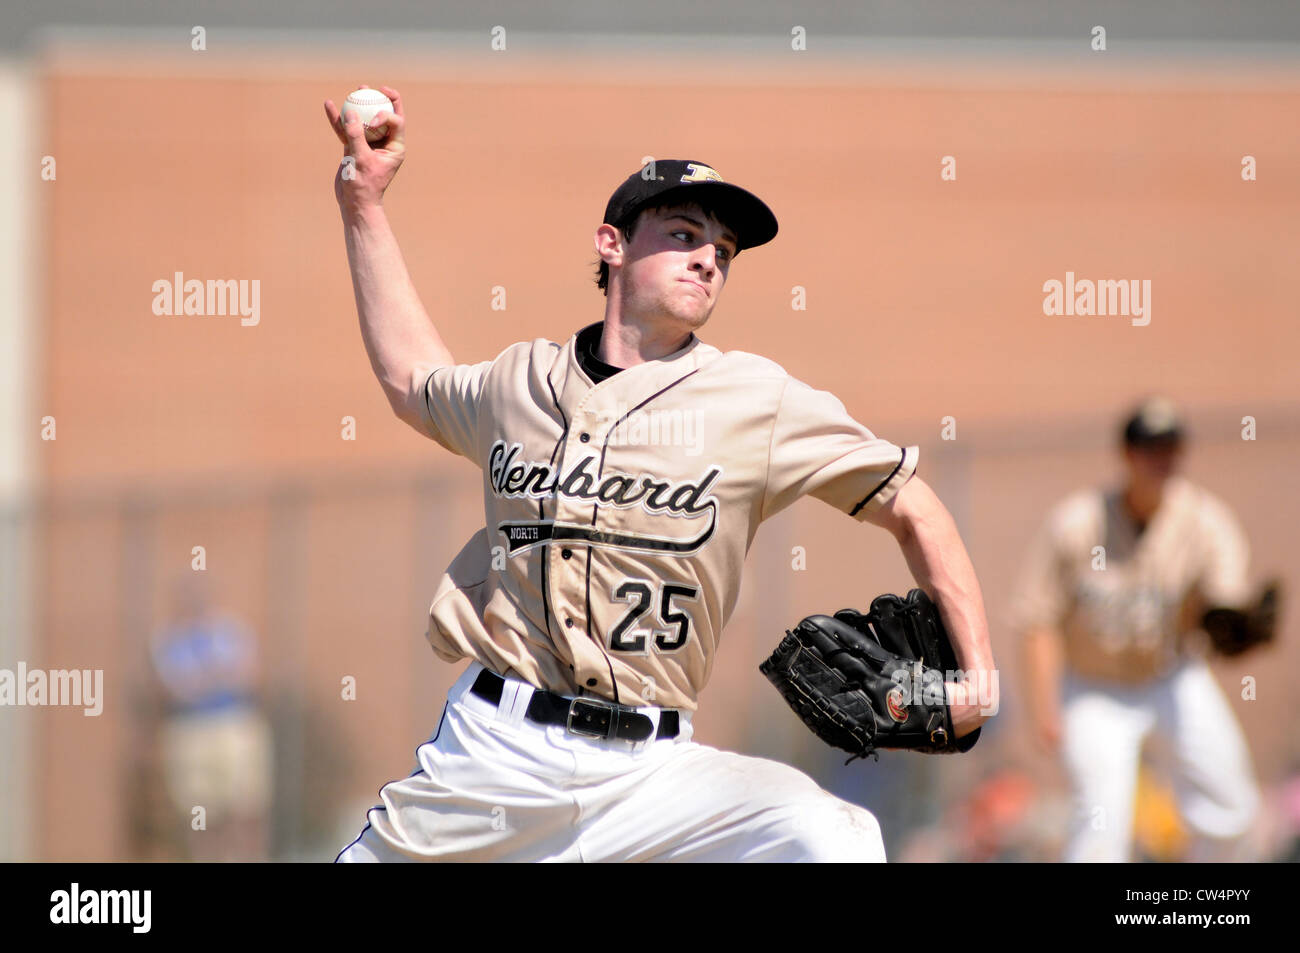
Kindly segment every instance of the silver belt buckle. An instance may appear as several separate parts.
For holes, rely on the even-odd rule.
[[[617,705],[603,700],[579,697],[575,697],[571,701],[566,720],[566,728],[570,733],[596,738],[611,739],[616,737],[617,723]],[[575,709],[580,703],[594,708],[601,708],[609,710],[610,714],[608,728],[604,731],[581,727],[574,724]]]

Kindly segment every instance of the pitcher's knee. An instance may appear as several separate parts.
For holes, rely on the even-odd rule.
[[[792,807],[788,822],[791,859],[813,862],[884,862],[886,858],[880,826],[874,815],[862,807],[834,799],[824,799],[814,802],[797,804]]]

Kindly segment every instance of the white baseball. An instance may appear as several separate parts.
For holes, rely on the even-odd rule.
[[[385,111],[395,114],[392,102],[383,94],[376,89],[364,88],[350,93],[342,106],[341,113],[345,123],[350,112],[357,114],[362,121],[367,141],[376,142],[386,138],[388,128],[386,123],[378,126],[372,126],[372,122],[379,113]]]

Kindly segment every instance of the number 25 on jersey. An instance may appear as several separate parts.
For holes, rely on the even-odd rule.
[[[628,579],[614,590],[613,601],[629,604],[629,609],[610,632],[610,650],[635,654],[648,654],[651,636],[656,650],[663,652],[675,651],[683,647],[689,638],[690,617],[674,605],[674,601],[695,601],[700,591],[696,587],[678,584],[663,584],[657,588],[650,580]],[[656,611],[658,626],[652,622],[649,629],[638,629],[637,625],[652,609]]]

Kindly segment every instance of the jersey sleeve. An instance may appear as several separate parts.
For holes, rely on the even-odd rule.
[[[1202,560],[1203,567],[1198,587],[1207,604],[1214,606],[1243,607],[1251,598],[1250,584],[1248,579],[1249,557],[1249,546],[1245,532],[1227,505],[1207,495],[1201,506],[1200,516]]]
[[[486,377],[494,362],[487,361],[475,364],[444,365],[433,368],[420,368],[413,374],[411,386],[421,392],[421,431],[450,451],[475,461],[479,458],[476,452],[479,414]]]
[[[1024,556],[1013,586],[1008,615],[1009,627],[1016,636],[1023,636],[1031,630],[1039,628],[1060,628],[1069,610],[1069,594],[1064,559],[1058,526],[1060,513],[1054,513],[1035,534]]]
[[[887,503],[912,476],[920,453],[916,446],[903,448],[878,437],[848,414],[842,402],[828,392],[816,390],[791,377],[785,381],[774,420],[769,449],[767,476],[761,515],[765,521],[805,495],[812,495],[860,521]]]

